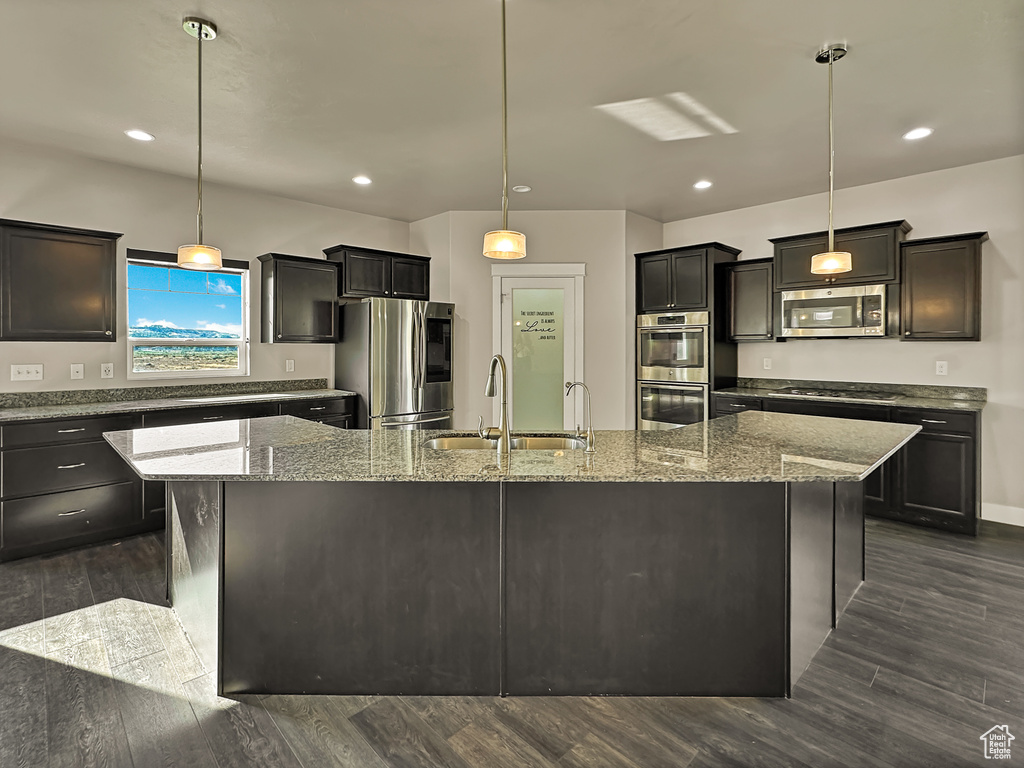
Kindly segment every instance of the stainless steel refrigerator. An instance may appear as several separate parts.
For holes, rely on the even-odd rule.
[[[336,346],[335,367],[335,387],[359,393],[360,401],[356,415],[357,426],[374,429],[448,429],[452,427],[453,401],[452,340],[455,305],[448,303],[379,298],[368,298],[359,302],[342,305],[342,341]]]

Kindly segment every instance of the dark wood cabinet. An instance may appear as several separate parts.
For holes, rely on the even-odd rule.
[[[329,262],[339,263],[340,267],[339,294],[340,298],[355,298],[378,297],[429,300],[429,258],[420,256],[342,245],[323,250]]]
[[[261,339],[262,343],[333,343],[339,340],[340,313],[337,304],[338,264],[324,260],[270,253],[260,256],[261,268],[262,298]]]
[[[773,339],[773,259],[758,259],[737,262],[725,265],[728,281],[729,340],[734,342],[763,341]]]
[[[120,234],[0,219],[0,341],[97,341],[110,342],[116,340],[116,244]]]
[[[903,279],[901,295],[900,339],[908,341],[947,340],[980,341],[981,299],[981,246],[989,236],[984,232],[908,241],[900,245]]]
[[[827,250],[827,231],[769,239],[774,244],[774,289],[779,290],[823,287],[828,284],[849,285],[891,283],[899,282],[899,246],[911,228],[907,221],[897,221],[835,230],[835,249],[852,253],[852,271],[834,276],[816,275],[810,272],[811,256]]]
[[[750,410],[762,410],[762,399],[755,397],[728,395],[717,393],[711,393],[710,419],[718,417]]]
[[[720,243],[714,242],[681,248],[636,254],[636,283],[637,313],[644,313],[673,310],[688,311],[709,310],[715,265],[734,261],[740,251]]]

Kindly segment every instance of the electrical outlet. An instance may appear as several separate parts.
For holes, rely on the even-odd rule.
[[[114,363],[103,363],[100,367],[100,375],[102,379],[110,379],[114,377]]]
[[[936,361],[935,366],[935,375],[948,375],[948,365],[947,361]]]
[[[286,359],[285,364],[285,368],[286,372],[294,372],[295,366],[294,360],[290,359]]]
[[[11,365],[11,381],[38,380],[43,380],[43,364],[23,364],[21,365]]]
[[[767,357],[763,359],[763,370],[770,370],[772,367],[772,359]]]
[[[70,378],[73,380],[80,380],[84,378],[84,364],[70,364]]]

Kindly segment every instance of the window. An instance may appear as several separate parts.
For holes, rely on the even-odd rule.
[[[141,251],[129,251],[127,270],[128,316],[128,369],[130,378],[175,378],[179,377],[247,375],[249,366],[248,301],[248,270],[227,264],[249,266],[244,262],[226,262],[225,269],[213,272],[202,272],[177,268],[172,255]]]

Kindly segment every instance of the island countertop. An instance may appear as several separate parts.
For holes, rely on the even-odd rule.
[[[181,481],[373,481],[472,482],[486,481],[683,482],[845,482],[862,480],[918,432],[920,426],[756,411],[747,411],[668,431],[597,431],[597,453],[589,455],[580,450],[513,451],[511,456],[500,460],[495,450],[436,450],[423,446],[428,439],[456,434],[451,431],[394,431],[344,430],[288,416],[108,432],[103,436],[143,479]]]

